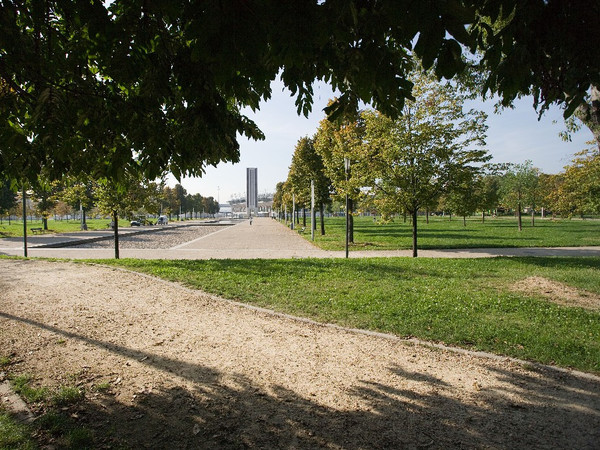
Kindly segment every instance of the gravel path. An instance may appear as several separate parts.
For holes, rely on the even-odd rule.
[[[191,226],[172,228],[162,228],[157,231],[129,236],[124,236],[119,239],[119,247],[125,249],[168,249],[197,239],[208,235],[223,229],[223,226],[215,226],[200,225],[196,226]],[[114,248],[114,243],[112,239],[105,240],[72,246],[72,248],[87,248],[91,249],[98,248]]]
[[[439,449],[456,448],[527,449],[566,448],[591,449],[600,447],[600,378],[421,345],[394,338],[316,324],[251,308],[147,276],[99,266],[37,260],[0,260],[0,290],[11,293],[0,300],[0,353],[12,356],[11,373],[34,373],[36,385],[53,386],[75,383],[85,390],[86,401],[65,411],[75,422],[92,429],[104,448],[276,448],[313,449],[422,448]],[[98,385],[110,386],[109,391],[98,391]]]

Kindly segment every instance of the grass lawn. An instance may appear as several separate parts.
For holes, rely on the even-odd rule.
[[[462,218],[432,217],[427,225],[424,217],[419,217],[418,228],[418,249],[456,248],[518,247],[600,246],[600,220],[591,219],[583,220],[566,220],[537,219],[532,228],[530,217],[523,216],[523,230],[519,233],[515,218],[487,218],[483,224],[480,218],[469,218],[465,228]],[[402,218],[398,218],[395,222],[387,224],[375,223],[372,217],[355,217],[354,238],[355,243],[350,245],[350,250],[388,250],[409,249],[412,245],[412,227],[409,222],[403,223]],[[319,224],[315,236],[315,244],[325,250],[343,250],[345,242],[345,217],[330,217],[325,220],[326,236],[319,236]],[[310,231],[303,234],[305,238],[310,240]]]
[[[79,220],[56,220],[48,219],[48,233],[63,233],[67,232],[80,231],[81,227]],[[8,220],[3,220],[0,226],[0,237],[23,237],[23,221],[11,221],[10,226]],[[106,230],[111,221],[110,219],[86,219],[88,230]],[[30,228],[42,228],[42,220],[27,220],[27,231],[30,235]],[[119,220],[119,227],[125,227],[131,223],[127,220]]]
[[[523,258],[455,259],[369,258],[358,259],[252,260],[248,261],[222,260],[199,261],[103,260],[99,262],[148,273],[228,298],[292,314],[351,327],[374,330],[492,352],[524,359],[600,373],[600,312],[556,305],[533,292],[529,295],[513,291],[511,287],[517,282],[531,276],[541,276],[586,291],[593,296],[600,296],[600,258]]]

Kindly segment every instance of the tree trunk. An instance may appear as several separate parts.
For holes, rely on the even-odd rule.
[[[48,230],[48,221],[47,217],[42,217],[42,222],[43,230],[46,231]]]
[[[416,257],[418,256],[417,245],[417,210],[412,211],[412,257]]]
[[[322,203],[320,206],[320,218],[321,234],[322,236],[325,235],[325,231],[324,212],[324,206]]]
[[[482,211],[482,223],[485,223],[485,211]]]
[[[113,225],[114,235],[114,241],[115,259],[119,259],[119,245],[118,224],[118,212],[113,210],[112,214],[112,218],[114,226]]]
[[[86,213],[86,209],[84,208],[82,208],[82,219],[81,230],[87,230],[88,228],[87,229]]]
[[[349,198],[349,241],[350,243],[354,243],[354,238],[353,213],[353,200]]]
[[[429,224],[429,210],[427,207],[426,212],[426,223]]]
[[[466,227],[466,216],[463,216],[463,226]]]
[[[302,209],[303,223],[303,227],[307,228],[306,227],[306,208],[303,207]]]
[[[518,206],[517,214],[518,224],[518,230],[521,231],[522,231],[522,221],[521,208],[521,204],[519,201]]]
[[[535,225],[535,211],[536,210],[532,209],[532,213],[531,217],[532,223],[532,227],[536,226]]]

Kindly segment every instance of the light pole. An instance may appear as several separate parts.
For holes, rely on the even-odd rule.
[[[346,189],[346,199],[345,197],[346,209],[345,213],[346,217],[346,227],[345,248],[345,257],[348,258],[349,256],[349,203],[348,188],[348,184],[350,168],[350,162],[349,158],[345,157],[344,160],[345,167]]]

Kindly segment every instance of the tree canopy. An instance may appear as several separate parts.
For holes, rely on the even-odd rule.
[[[522,94],[532,94],[542,109],[555,101],[566,106],[567,116],[584,103],[592,86],[600,86],[600,62],[596,56],[599,39],[600,6],[596,0],[434,0],[415,2],[411,0],[300,0],[292,2],[273,0],[178,0],[150,2],[139,0],[91,1],[37,0],[0,0],[0,172],[12,178],[34,179],[43,169],[51,176],[87,174],[98,178],[125,179],[127,170],[140,172],[151,180],[168,171],[180,175],[201,175],[207,165],[239,160],[239,135],[257,139],[264,137],[256,125],[241,113],[243,107],[258,108],[260,100],[271,97],[270,82],[279,76],[295,97],[299,114],[311,111],[314,80],[327,82],[340,93],[338,100],[326,110],[333,115],[354,110],[359,100],[392,117],[397,116],[413,89],[409,76],[414,53],[426,70],[433,67],[438,77],[450,78],[461,73],[477,54],[486,78],[485,88],[508,101]]]

